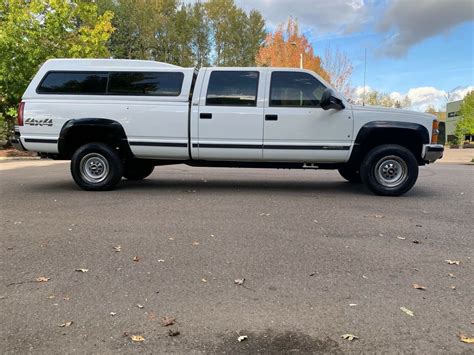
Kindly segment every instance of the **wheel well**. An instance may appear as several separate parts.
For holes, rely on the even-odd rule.
[[[361,132],[357,138],[350,160],[351,163],[360,165],[361,162],[364,157],[369,151],[377,146],[388,144],[394,144],[402,146],[411,151],[420,165],[424,165],[424,162],[422,158],[422,150],[423,144],[428,143],[427,138],[421,129],[417,130],[404,128],[395,128],[386,128],[372,129],[367,132]]]
[[[117,123],[120,126],[85,124],[77,124],[73,123],[66,123],[61,132],[58,144],[59,144],[59,152],[62,158],[70,159],[74,152],[82,145],[93,142],[99,142],[107,144],[116,149],[119,150],[121,156],[127,157],[132,155],[128,142],[122,127]]]

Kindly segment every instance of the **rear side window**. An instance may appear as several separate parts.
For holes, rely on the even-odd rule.
[[[115,72],[110,74],[108,90],[108,94],[119,95],[154,96],[179,96],[181,91],[184,75],[183,73],[173,72]]]
[[[206,105],[214,106],[218,105],[227,106],[256,106],[259,76],[259,72],[253,71],[213,71],[210,77],[206,99]]]
[[[326,87],[318,80],[310,74],[301,72],[285,72],[273,72],[271,77],[270,100],[270,106],[291,107],[320,107],[320,103],[322,95]]]
[[[42,81],[36,91],[41,94],[83,94],[96,95],[105,94],[106,92],[108,73],[96,72],[49,72]]]

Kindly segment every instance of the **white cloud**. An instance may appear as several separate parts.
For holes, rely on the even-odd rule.
[[[291,16],[297,19],[302,27],[310,28],[318,31],[319,35],[330,33],[350,33],[356,31],[367,19],[367,8],[364,3],[364,0],[337,0],[325,1],[303,0],[266,0],[262,1],[248,0],[238,0],[237,3],[247,9],[254,8],[260,11],[265,17],[270,24],[274,26],[285,21]]]
[[[469,86],[465,87],[459,87],[449,92],[432,87],[418,87],[409,89],[406,93],[392,92],[388,95],[395,100],[402,101],[407,95],[411,102],[411,105],[408,109],[424,112],[429,106],[433,106],[437,109],[441,110],[445,110],[446,103],[449,102],[463,99],[468,92],[474,90],[474,86]],[[351,97],[355,102],[362,102],[363,92],[364,90],[362,85],[353,90]],[[366,86],[366,94],[374,90],[370,87]]]
[[[313,0],[235,0],[236,4],[248,11],[254,9],[260,11],[264,17],[268,25],[273,28],[279,24],[287,21],[290,16],[298,20],[301,29],[310,30],[319,36],[331,34],[351,33],[357,31],[368,19],[368,7],[365,2],[366,0],[331,0],[327,1]],[[185,2],[194,2],[198,0],[185,0]]]
[[[378,23],[377,28],[380,32],[388,34],[385,45],[381,49],[381,54],[393,57],[402,57],[407,53],[408,49],[426,39],[441,34],[446,33],[457,25],[474,19],[474,4],[472,0],[397,0],[391,2],[388,9]]]

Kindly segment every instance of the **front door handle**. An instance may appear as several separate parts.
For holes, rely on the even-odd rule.
[[[201,119],[212,119],[212,114],[210,113],[201,113],[200,116]]]
[[[277,121],[278,119],[278,115],[271,114],[267,114],[266,116],[265,114],[265,120],[270,121]]]

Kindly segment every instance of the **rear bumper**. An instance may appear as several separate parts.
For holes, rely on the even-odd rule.
[[[422,156],[423,160],[427,161],[428,162],[433,162],[443,157],[444,150],[444,146],[440,144],[429,144],[423,146],[423,152]]]
[[[18,150],[24,151],[26,150],[22,144],[21,141],[20,137],[21,135],[19,130],[19,126],[14,126],[14,128],[12,132],[11,131],[10,141],[13,147]]]

